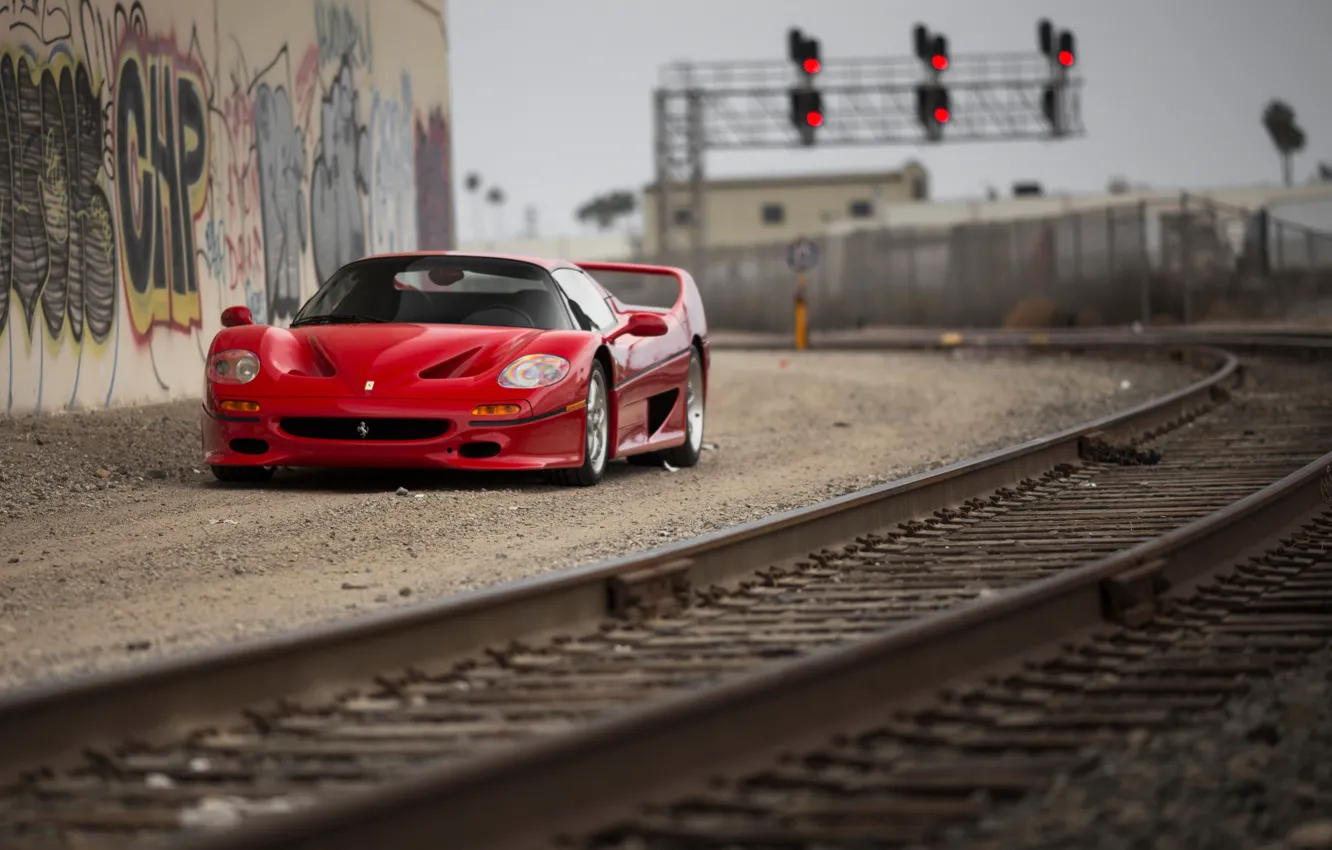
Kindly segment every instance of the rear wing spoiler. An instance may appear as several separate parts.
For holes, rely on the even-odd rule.
[[[615,262],[590,262],[576,262],[579,268],[592,273],[599,272],[633,274],[668,277],[672,278],[677,282],[679,289],[672,308],[677,309],[687,300],[690,290],[694,288],[692,277],[684,270],[676,267],[646,264]]]

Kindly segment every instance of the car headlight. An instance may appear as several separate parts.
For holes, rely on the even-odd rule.
[[[552,385],[559,382],[568,374],[570,367],[569,361],[559,356],[543,354],[534,354],[521,357],[509,364],[499,375],[498,382],[502,387],[520,389],[530,389]]]
[[[260,362],[258,356],[251,351],[235,349],[218,352],[210,357],[207,372],[209,380],[225,384],[244,384],[250,382],[260,373]]]

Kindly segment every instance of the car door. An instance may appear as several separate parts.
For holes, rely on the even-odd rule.
[[[673,332],[661,337],[639,337],[625,333],[608,345],[614,365],[614,374],[607,376],[615,406],[616,446],[627,451],[650,440],[652,427],[658,424],[651,414],[649,402],[652,397],[681,384],[683,377],[662,366],[673,348],[679,348],[680,331],[674,319],[665,317]],[[576,322],[581,329],[608,334],[628,318],[612,309],[606,292],[582,270],[565,268],[555,270],[552,275],[570,303]]]

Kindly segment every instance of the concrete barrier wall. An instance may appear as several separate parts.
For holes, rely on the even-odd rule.
[[[452,247],[454,239],[446,34],[439,0],[146,0],[130,4],[90,0],[27,0],[0,4],[0,386],[0,414],[144,403],[199,394],[205,351],[225,306],[247,304],[260,322],[283,322],[337,265],[370,252]]]

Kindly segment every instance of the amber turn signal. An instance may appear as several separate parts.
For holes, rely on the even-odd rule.
[[[260,411],[260,406],[257,402],[249,401],[224,400],[219,403],[219,408],[223,411],[231,413],[256,413]]]
[[[521,406],[514,404],[496,404],[492,405],[478,405],[472,410],[472,415],[477,416],[498,416],[518,414],[521,410]]]

